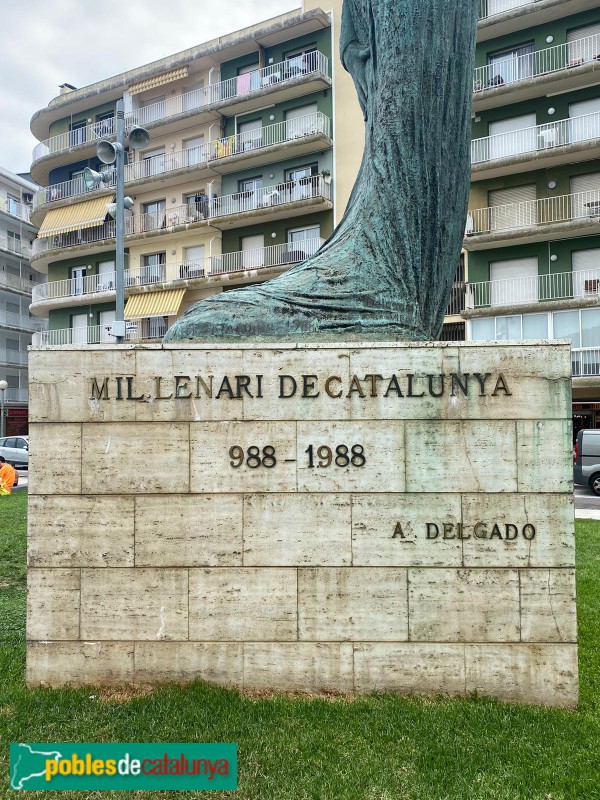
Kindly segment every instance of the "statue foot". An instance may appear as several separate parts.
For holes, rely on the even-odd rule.
[[[275,279],[259,285],[226,292],[199,302],[174,323],[164,338],[163,342],[229,342],[304,341],[425,340],[429,338],[416,317],[416,309],[407,305],[389,286],[378,286],[372,273],[357,268],[341,270],[332,264],[327,251],[322,252]]]

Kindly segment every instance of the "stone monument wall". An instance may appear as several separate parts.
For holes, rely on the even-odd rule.
[[[569,345],[559,343],[317,346],[104,346],[30,352],[30,431],[28,641],[27,678],[29,685],[206,680],[246,688],[310,691],[482,694],[519,702],[573,707],[578,703]]]

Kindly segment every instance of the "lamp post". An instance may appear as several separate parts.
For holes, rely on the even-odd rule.
[[[0,380],[0,438],[3,438],[5,435],[5,392],[8,387],[8,382],[5,380]]]
[[[113,210],[110,203],[107,211],[116,219],[116,256],[115,260],[116,278],[116,294],[115,317],[111,332],[118,344],[125,342],[126,330],[124,315],[124,247],[125,209],[132,210],[133,200],[125,197],[124,188],[125,144],[125,125],[124,104],[122,99],[116,102],[116,142],[112,143],[106,140],[99,141],[96,149],[97,155],[102,163],[108,165],[115,164],[116,180],[116,202]],[[146,129],[134,125],[128,133],[128,143],[135,150],[144,148],[148,145],[150,137]],[[106,182],[110,176],[110,172],[96,172],[87,167],[84,171],[84,182],[88,190],[98,188],[101,182]]]

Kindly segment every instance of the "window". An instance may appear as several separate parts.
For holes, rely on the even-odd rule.
[[[286,263],[295,263],[303,261],[307,258],[315,254],[321,245],[320,234],[320,225],[289,230],[287,236],[288,242],[286,250]]]
[[[264,266],[265,261],[264,238],[264,234],[246,236],[241,238],[242,262],[243,269],[250,269]]]
[[[554,330],[554,338],[559,339],[567,339],[571,340],[573,347],[577,348],[581,346],[580,324],[579,311],[569,311],[567,312],[556,312],[553,314]]]
[[[600,173],[590,173],[592,174],[582,175],[571,178],[570,183],[570,191],[573,196],[571,204],[571,215],[573,219],[579,219],[588,217],[596,220],[600,215]]]
[[[519,187],[490,191],[488,195],[488,200],[490,208],[490,218],[489,223],[491,231],[502,230],[531,226],[537,224],[536,188],[534,184]]]
[[[517,302],[535,302],[538,298],[538,260],[536,256],[531,258],[517,259],[494,262],[490,264],[491,295],[490,300],[492,306],[499,305],[507,305]]]
[[[165,97],[164,96],[158,96],[142,101],[141,106],[143,110],[142,118],[145,123],[148,123],[163,118],[165,115]]]
[[[286,181],[292,183],[290,201],[297,200],[307,199],[317,195],[318,191],[318,181],[314,178],[318,173],[318,164],[312,164],[304,166],[298,167],[286,171]]]
[[[568,32],[567,36],[568,48],[568,67],[575,67],[589,61],[597,59],[600,49],[600,24],[594,24]]]
[[[521,46],[516,47],[488,56],[488,86],[500,86],[534,76],[535,64],[534,43],[529,43]]]
[[[254,192],[263,188],[263,180],[262,176],[261,176],[249,179],[246,179],[239,181],[239,192]]]
[[[262,120],[261,118],[240,124],[238,130],[238,150],[245,151],[262,147],[263,141]]]
[[[536,128],[537,123],[536,114],[534,113],[490,123],[489,128],[490,144],[489,159],[497,159],[523,153],[536,151],[538,144],[538,138]]]
[[[302,49],[294,51],[286,55],[286,63],[288,76],[292,77],[314,71],[316,68],[316,59],[317,47],[313,45]]]
[[[163,173],[165,169],[164,156],[164,147],[163,147],[147,151],[141,154],[140,159],[143,163],[143,176],[147,177]]]
[[[199,164],[206,161],[206,153],[204,145],[204,136],[202,135],[187,140],[183,142],[185,153],[185,166],[189,166]]]
[[[205,100],[204,81],[202,80],[194,84],[186,86],[182,88],[183,106],[183,110],[186,111],[198,108],[204,105]]]
[[[523,316],[523,339],[547,339],[549,335],[549,327],[548,314],[528,314]]]
[[[21,236],[17,233],[9,230],[7,233],[7,237],[8,249],[14,251],[12,252],[21,253]]]
[[[570,135],[569,139],[571,143],[589,140],[595,138],[600,138],[600,98],[569,104],[570,131]]]
[[[85,188],[85,184],[83,176],[84,172],[83,170],[78,170],[70,173],[71,185],[69,193],[65,196],[71,196],[83,193],[86,189]]]
[[[145,231],[157,230],[164,227],[165,223],[166,209],[166,202],[163,198],[162,200],[154,201],[142,205],[143,213],[142,230]]]
[[[86,130],[87,124],[85,120],[70,124],[70,145],[71,147],[86,143]]]
[[[98,291],[109,291],[115,288],[116,284],[115,262],[111,259],[106,261],[102,261],[98,263]]]
[[[318,174],[318,165],[317,163],[293,168],[286,171],[286,181],[298,181],[310,179],[310,177]]]
[[[288,111],[285,115],[286,125],[286,139],[294,139],[309,135],[318,133],[317,122],[317,116],[318,108],[316,103]]]
[[[80,295],[84,294],[85,288],[86,267],[76,267],[71,270],[71,294],[76,295]]]
[[[598,296],[600,293],[600,249],[591,249],[587,250],[576,251],[572,253],[572,270],[573,292],[574,297],[585,297]]]
[[[8,213],[14,216],[19,216],[20,200],[13,196],[7,194],[7,209]]]
[[[594,308],[581,311],[581,346],[585,348],[588,347],[598,347],[600,344],[600,309]]]
[[[114,310],[100,312],[99,318],[100,328],[100,342],[114,342],[115,340],[110,331],[115,320],[116,315]]]
[[[84,345],[88,344],[88,315],[84,313],[82,314],[76,314],[71,317],[71,343],[77,345]]]
[[[184,262],[180,267],[180,278],[185,279],[200,277],[204,277],[205,255],[205,249],[204,245],[198,245],[185,248],[184,253]]]
[[[199,189],[195,192],[185,196],[185,201],[187,208],[188,217],[190,221],[195,221],[201,219],[206,219],[208,216],[208,203],[209,199],[204,189]]]
[[[95,135],[99,138],[104,138],[110,136],[115,132],[114,119],[114,111],[109,111],[96,115],[96,122],[94,128]]]
[[[143,283],[156,283],[164,280],[164,266],[166,263],[166,252],[159,252],[157,253],[147,254],[143,256]]]

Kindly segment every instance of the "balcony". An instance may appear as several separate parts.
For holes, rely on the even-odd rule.
[[[222,115],[239,114],[260,107],[262,98],[268,94],[270,102],[279,102],[294,95],[295,86],[301,85],[304,94],[331,86],[328,57],[316,51],[187,93],[177,95],[126,114],[126,126],[141,125],[145,127],[155,127],[203,112],[214,112],[212,116],[216,121]],[[99,139],[115,136],[114,120],[110,119],[52,137],[38,144],[33,150],[33,165],[43,159],[69,151],[90,148]]]
[[[0,364],[11,366],[26,367],[28,363],[28,354],[26,351],[5,349],[6,348],[0,348]]]
[[[72,346],[80,347],[89,345],[106,344],[115,344],[115,339],[108,332],[104,326],[97,325],[84,328],[71,328],[52,330],[47,330],[33,334],[32,347],[37,348],[48,346],[55,346],[59,347]],[[134,341],[161,340],[166,333],[168,326],[163,317],[145,319],[127,323],[126,337],[128,341]]]
[[[31,295],[33,288],[38,285],[32,283],[31,281],[25,278],[4,272],[0,272],[0,289],[5,289],[12,290],[27,295]]]
[[[597,8],[597,0],[479,0],[480,4],[478,36],[478,41],[484,41],[550,22],[588,10]]]
[[[32,250],[29,245],[29,244],[0,233],[0,249],[1,249],[9,254],[28,259],[32,256]]]
[[[474,93],[473,108],[475,112],[510,103],[521,102],[550,92],[555,93],[581,87],[600,82],[600,33],[576,41],[517,56],[509,54],[504,61],[476,68],[474,72],[473,89]]]
[[[571,303],[561,303],[560,306],[574,305],[578,307],[586,305],[595,305],[600,303],[600,269],[572,272],[565,272],[492,281],[468,283],[466,287],[466,310],[471,311],[490,309],[494,314],[499,307],[550,303],[556,307],[556,301],[575,301]]]
[[[37,331],[42,330],[45,326],[45,321],[35,319],[27,315],[0,310],[0,328],[11,328],[26,331]]]
[[[553,166],[565,162],[571,163],[590,160],[600,155],[600,112],[571,118],[474,140],[471,144],[472,180],[485,179]]]
[[[537,241],[567,238],[573,235],[597,235],[600,228],[600,189],[596,190],[480,209],[473,210],[468,213],[464,244],[466,250],[480,250],[489,249],[503,243],[519,244]]]
[[[6,197],[0,197],[0,211],[1,211],[18,220],[26,222],[30,222],[30,213],[31,209],[30,206],[16,201],[9,197],[5,196]]]
[[[320,112],[304,117],[268,126],[257,130],[222,138],[201,146],[158,155],[128,164],[125,168],[125,184],[149,184],[158,179],[162,186],[169,185],[165,181],[170,175],[175,183],[185,172],[193,172],[196,177],[215,173],[220,174],[259,166],[272,160],[274,152],[285,148],[287,158],[331,146],[331,120]],[[34,212],[46,205],[67,199],[91,194],[86,188],[82,176],[72,180],[54,184],[35,193],[33,202]],[[103,186],[106,191],[115,186],[115,180],[113,176]]]
[[[600,348],[573,348],[571,356],[573,377],[578,378],[595,377],[600,376]]]
[[[8,388],[5,392],[5,401],[8,403],[26,404],[28,401],[28,389]]]
[[[258,270],[281,270],[302,261],[315,254],[325,241],[320,238],[257,249],[229,253],[197,260],[181,261],[134,268],[125,271],[124,278],[125,288],[127,295],[137,287],[160,285],[202,280],[219,281],[220,277],[238,273],[256,274]],[[31,306],[32,312],[43,316],[45,311],[64,306],[71,306],[78,302],[95,303],[106,302],[114,297],[116,284],[116,272],[50,282],[34,286]]]
[[[268,187],[263,187],[240,192],[211,200],[210,222],[213,227],[219,228],[238,227],[272,219],[282,219],[302,213],[309,213],[332,208],[330,179],[320,174]]]

